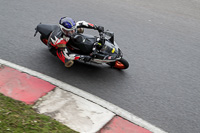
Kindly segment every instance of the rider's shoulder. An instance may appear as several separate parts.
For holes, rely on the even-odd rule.
[[[54,39],[56,38],[54,37],[61,38],[62,38],[62,34],[63,35],[61,30],[59,29],[60,30],[55,30],[51,33],[50,37]]]

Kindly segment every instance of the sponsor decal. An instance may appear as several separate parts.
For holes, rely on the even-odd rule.
[[[94,27],[94,25],[90,23],[87,24],[91,26]]]

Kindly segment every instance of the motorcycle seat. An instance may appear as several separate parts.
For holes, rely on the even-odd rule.
[[[42,34],[44,36],[48,37],[52,31],[53,31],[60,28],[59,27],[58,25],[53,25],[43,24],[39,24],[36,28],[36,30],[40,32],[40,34]]]

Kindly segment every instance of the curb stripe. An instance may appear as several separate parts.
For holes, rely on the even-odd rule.
[[[41,97],[47,94],[48,92],[53,90],[56,86],[51,84],[50,83],[46,81],[30,75],[26,73],[21,72],[15,69],[10,67],[4,66],[5,67],[0,67],[0,93],[1,93],[14,99],[17,100],[21,101],[27,104],[33,104]]]
[[[101,129],[98,133],[151,133],[150,131],[146,129],[132,123],[128,121],[121,117],[117,116],[115,116],[108,124]]]
[[[119,116],[120,116],[137,125],[147,129],[152,132],[155,133],[168,133],[159,128],[138,117],[123,109],[102,99],[89,93],[75,87],[63,82],[56,79],[43,74],[18,65],[12,63],[4,60],[0,59],[0,64],[4,64],[5,65],[16,69],[23,72],[27,73],[31,75],[39,78],[49,82],[52,84],[53,84],[64,90],[71,92],[85,99],[95,103],[105,108]]]

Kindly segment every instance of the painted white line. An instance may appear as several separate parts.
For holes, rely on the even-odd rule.
[[[145,128],[154,133],[168,133],[159,128],[138,117],[123,109],[98,97],[84,91],[75,87],[65,83],[56,79],[43,74],[29,69],[12,63],[4,60],[0,59],[0,64],[4,64],[5,65],[16,69],[23,72],[27,73],[31,75],[39,78],[49,82],[65,90],[73,93],[88,100],[97,104],[120,116],[126,119],[135,124]]]

